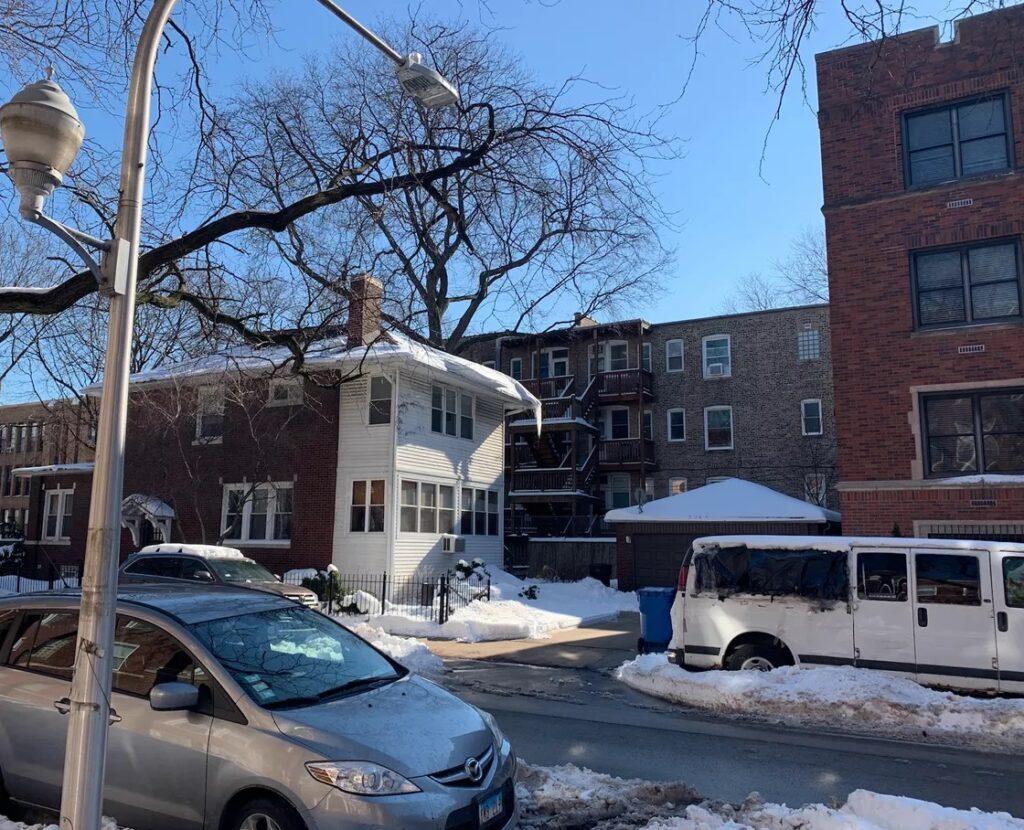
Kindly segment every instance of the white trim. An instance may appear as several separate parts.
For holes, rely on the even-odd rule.
[[[685,346],[683,338],[676,338],[665,341],[665,371],[668,373],[683,373],[685,366]],[[671,368],[670,360],[673,356],[668,351],[673,344],[679,344],[679,368],[675,369]]]
[[[666,441],[674,443],[681,443],[686,441],[686,416],[684,408],[679,407],[677,408],[671,408],[666,411]],[[676,413],[682,413],[683,417],[683,434],[682,438],[672,438],[672,415]]]
[[[514,357],[510,359],[509,376],[516,380],[520,380],[524,379],[523,372],[523,359],[520,357]],[[514,368],[518,363],[518,376],[516,373]]]
[[[271,378],[268,384],[268,390],[267,407],[288,407],[302,405],[304,398],[304,391],[303,380],[299,375],[290,377],[283,377]],[[286,397],[279,399],[274,397],[277,389],[287,389]]]
[[[630,414],[630,406],[614,406],[602,407],[602,421],[603,425],[602,434],[602,438],[607,441],[618,440],[628,440],[635,437],[632,432],[633,423]],[[627,425],[627,435],[616,438],[612,433],[612,412],[625,411],[627,415],[626,423]]]
[[[714,334],[702,338],[702,373],[704,379],[714,379],[727,378],[732,376],[731,349],[731,335],[727,334]],[[709,341],[720,340],[726,340],[727,346],[726,363],[718,361],[709,365],[707,350]],[[718,374],[709,373],[709,366],[718,366],[722,366],[722,372]]]
[[[704,408],[704,441],[705,451],[726,451],[734,449],[735,435],[735,428],[733,407],[728,405],[718,405]],[[730,441],[728,446],[714,447],[710,447],[708,441],[708,413],[714,411],[724,411],[728,410],[730,414]]]
[[[349,481],[348,494],[348,514],[347,518],[348,532],[352,534],[362,534],[375,536],[379,533],[385,533],[387,526],[387,499],[388,493],[387,478],[354,478]],[[353,499],[355,484],[362,483],[365,487],[365,501],[358,505],[366,510],[364,517],[364,526],[358,529],[352,526],[352,511],[357,506]],[[368,527],[371,508],[379,506],[384,509],[384,522],[380,530],[370,530]],[[381,482],[383,491],[383,501],[379,504],[375,504],[372,500],[372,484],[377,481]]]
[[[390,426],[394,419],[395,403],[395,384],[391,377],[386,374],[381,373],[369,376],[366,385],[366,398],[365,402],[366,410],[366,424],[368,428]],[[372,389],[373,381],[378,378],[382,379],[389,384],[389,395],[388,399],[389,403],[388,420],[383,422],[376,423],[372,423],[370,417],[373,400],[385,400],[382,398],[374,399]]]
[[[56,488],[44,491],[41,541],[48,543],[70,544],[70,527],[64,528],[65,518],[70,523],[73,519],[74,504],[73,499],[75,492],[74,488]],[[55,527],[55,535],[50,535],[46,532],[50,515],[50,502],[52,497],[56,498]],[[69,496],[72,500],[72,511],[71,515],[66,515],[66,503]]]
[[[224,542],[232,542],[241,547],[250,546],[287,547],[291,546],[291,539],[276,539],[272,537],[275,521],[278,490],[290,489],[292,493],[292,529],[294,533],[295,481],[288,481],[251,483],[247,482],[222,484],[222,508],[220,534],[225,534],[228,529],[227,517],[228,513],[229,492],[239,490],[247,494],[242,508],[240,535],[231,537],[224,536]],[[258,539],[249,537],[253,498],[257,490],[268,490],[265,534],[271,534]]]
[[[801,432],[802,436],[808,437],[821,436],[824,434],[824,423],[822,402],[821,399],[803,399],[800,403],[800,412]],[[818,410],[818,418],[819,430],[815,432],[808,431],[806,427],[806,421],[805,404],[816,403]]]

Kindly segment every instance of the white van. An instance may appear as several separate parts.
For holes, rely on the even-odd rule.
[[[697,539],[684,558],[672,612],[673,636],[669,646],[669,661],[692,668],[767,669],[781,665],[851,665],[887,671],[933,685],[1024,693],[1024,544],[976,541],[899,538],[720,536]]]

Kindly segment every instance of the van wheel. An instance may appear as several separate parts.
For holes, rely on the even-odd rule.
[[[264,797],[259,797],[248,801],[235,811],[233,818],[229,825],[232,830],[305,830],[305,825],[295,810],[288,805],[275,799]]]
[[[725,661],[725,668],[732,671],[743,670],[769,671],[779,666],[792,665],[792,659],[785,649],[777,646],[757,643],[745,643],[736,647]]]

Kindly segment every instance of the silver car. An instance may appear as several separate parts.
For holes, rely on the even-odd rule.
[[[371,828],[497,830],[517,823],[514,783],[516,759],[492,717],[406,669],[326,616],[277,596],[243,588],[169,584],[121,585],[114,650],[113,721],[109,734],[104,813],[135,830],[367,830]],[[80,597],[71,591],[0,598],[0,798],[51,810],[59,806],[68,705]]]

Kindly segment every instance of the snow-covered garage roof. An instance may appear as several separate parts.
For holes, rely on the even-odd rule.
[[[839,522],[840,513],[789,496],[753,482],[733,478],[696,488],[690,491],[651,501],[641,507],[636,506],[611,510],[604,516],[607,522],[770,522],[815,523]]]

